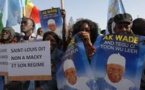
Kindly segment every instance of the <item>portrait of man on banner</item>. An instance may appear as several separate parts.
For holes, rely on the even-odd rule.
[[[44,31],[44,32],[51,31],[55,32],[61,39],[62,37],[62,25],[63,21],[62,23],[61,9],[59,8],[50,8],[52,9],[48,9],[40,11],[40,19],[41,25]]]
[[[126,67],[126,61],[125,57],[121,55],[118,53],[113,53],[115,54],[111,54],[108,58],[108,60],[106,66],[106,73],[105,77],[101,78],[98,78],[97,82],[99,90],[107,90],[105,89],[112,90],[136,90],[135,86],[133,82],[129,80],[124,78],[124,75]],[[103,85],[98,85],[101,84]]]
[[[55,31],[56,30],[56,26],[55,21],[54,19],[49,19],[48,22],[48,29],[52,30],[50,31]]]
[[[94,45],[97,49],[97,50],[92,58],[91,63],[92,70],[94,74],[95,77],[98,90],[107,90],[105,89],[112,90],[140,90],[140,86],[142,71],[143,67],[144,59],[145,48],[142,43],[139,42],[145,37],[140,37],[136,35],[124,35],[117,34],[113,35],[106,35],[98,37],[97,41]],[[107,37],[111,37],[111,39],[109,38]],[[131,38],[133,39],[130,39]]]
[[[90,86],[87,86],[87,83],[89,83],[89,78],[87,77],[79,77],[77,76],[77,72],[74,64],[72,60],[66,60],[63,65],[64,73],[64,75],[66,79],[67,84],[63,87],[67,90],[71,90],[69,89],[73,90],[71,89],[76,90],[92,90],[88,87]]]
[[[57,80],[58,90],[97,90],[95,86],[96,85],[95,82],[96,82],[90,66],[88,60],[87,56],[84,49],[83,43],[78,36],[75,36],[72,40],[61,61],[57,68],[57,72],[56,74]]]

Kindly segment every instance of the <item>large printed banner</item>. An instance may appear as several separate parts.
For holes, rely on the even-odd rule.
[[[140,84],[143,66],[145,49],[145,45],[144,41],[143,41],[145,37],[133,35],[104,35],[106,36],[102,36],[98,37],[97,41],[95,44],[97,50],[96,52],[92,58],[92,64],[91,62],[93,72],[95,76],[96,82],[97,90],[140,90]]]
[[[7,67],[8,65],[8,56],[7,49],[5,45],[0,45],[0,75],[3,76],[7,76],[8,74],[7,70],[8,71],[7,69],[9,68]]]
[[[49,9],[41,11],[40,12],[40,19],[41,25],[44,30],[44,32],[51,31],[55,32],[61,39],[62,37],[62,20],[60,8],[51,8],[53,9]]]
[[[58,65],[57,76],[57,85],[59,90],[96,90],[95,87],[96,86],[93,86],[94,81],[94,77],[89,64],[86,53],[84,49],[84,47],[82,41],[77,37],[79,36],[74,36],[76,37],[72,39],[69,46],[64,55],[59,66]]]
[[[2,53],[1,56],[1,58],[3,54],[3,58],[0,62],[2,65],[0,64],[0,67],[5,67],[6,69],[7,70],[3,70],[4,71],[8,73],[8,77],[10,81],[18,81],[35,80],[50,80],[51,78],[51,71],[50,54],[50,41],[42,41],[40,42],[33,42],[23,43],[11,44],[7,44],[0,46],[1,50],[0,48],[1,52],[0,53]],[[4,59],[8,59],[5,62],[2,60]],[[5,66],[5,63],[9,63],[7,64]],[[6,57],[8,58],[4,58],[4,56]],[[1,70],[0,72],[2,72],[3,71]],[[3,50],[2,48],[3,46]]]

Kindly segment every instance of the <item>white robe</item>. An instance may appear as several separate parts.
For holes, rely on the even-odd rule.
[[[80,77],[76,80],[78,81],[73,85],[71,85],[68,81],[67,84],[68,86],[74,88],[78,90],[92,90],[87,86],[87,82],[90,80],[86,77]]]
[[[134,83],[127,79],[122,78],[118,83],[113,83],[109,80],[107,74],[104,79],[106,80],[106,82],[114,87],[118,90],[129,90],[129,88],[134,87],[135,87]]]

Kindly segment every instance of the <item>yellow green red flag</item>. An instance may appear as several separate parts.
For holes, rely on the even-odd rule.
[[[25,15],[23,16],[28,17],[34,20],[35,23],[40,23],[39,11],[41,11],[29,0],[25,0]]]

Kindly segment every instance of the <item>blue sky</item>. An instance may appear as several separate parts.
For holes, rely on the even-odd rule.
[[[102,29],[106,28],[107,18],[108,6],[109,0],[63,0],[64,2],[64,7],[66,11],[67,14],[66,19],[67,17],[67,22],[69,21],[70,17],[73,17],[74,22],[77,18],[87,18],[92,20],[98,23],[99,25]],[[137,18],[138,16],[144,18],[145,18],[145,0],[122,0],[125,8],[126,12],[130,13],[132,15],[133,19]],[[55,7],[60,7],[60,0],[31,0],[36,6],[38,8],[41,10],[50,9],[48,8]]]

